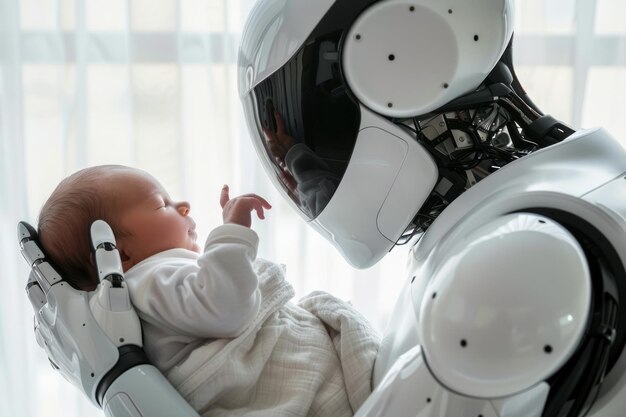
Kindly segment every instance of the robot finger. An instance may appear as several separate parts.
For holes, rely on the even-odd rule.
[[[27,287],[27,294],[30,302],[35,312],[44,306],[47,301],[45,293],[42,290],[39,284],[35,281],[29,281],[29,285]]]
[[[45,346],[45,341],[39,329],[39,326],[35,319],[35,325],[34,330],[35,338],[37,342],[38,345],[42,348],[46,347]]]
[[[41,348],[45,349],[46,345],[46,339],[43,333],[42,328],[42,327],[37,324],[34,330],[35,334],[35,338],[38,344]]]
[[[50,308],[46,308],[49,306],[45,306],[37,312],[37,320],[41,328],[41,324],[45,327],[53,327],[55,322],[56,312]]]
[[[52,368],[56,370],[60,370],[59,366],[49,358],[48,358]]]

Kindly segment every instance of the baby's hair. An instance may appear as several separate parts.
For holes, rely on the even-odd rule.
[[[108,222],[117,238],[125,234],[113,216],[115,207],[114,190],[107,184],[111,176],[129,169],[128,167],[117,165],[104,165],[83,169],[64,179],[56,188],[41,209],[38,221],[38,236],[45,252],[66,281],[76,288],[86,290],[93,290],[99,282],[98,277],[91,253],[90,227],[94,220],[101,219]]]

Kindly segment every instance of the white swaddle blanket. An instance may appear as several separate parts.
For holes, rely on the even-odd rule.
[[[256,260],[255,267],[259,276],[262,301],[260,311],[248,329],[237,338],[218,340],[195,349],[188,358],[166,374],[169,380],[192,406],[203,416],[250,416],[261,417],[326,416],[333,417],[352,416],[371,392],[371,376],[380,338],[363,316],[348,304],[326,293],[315,292],[305,297],[296,306],[288,301],[295,295],[292,287],[285,281],[283,267],[265,260]]]

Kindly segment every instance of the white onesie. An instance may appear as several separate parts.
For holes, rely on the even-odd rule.
[[[259,310],[260,294],[258,287],[258,278],[253,268],[258,246],[258,236],[251,228],[233,224],[227,224],[215,228],[208,237],[202,255],[185,249],[170,249],[151,256],[132,267],[125,274],[132,301],[142,321],[144,348],[149,358],[162,372],[166,372],[189,355],[191,351],[215,338],[227,338],[239,336],[248,326]]]
[[[379,343],[379,337],[362,316],[347,303],[325,293],[315,292],[304,298],[297,305],[289,302],[295,293],[284,277],[284,267],[256,257],[258,237],[250,228],[230,224],[217,227],[209,234],[203,254],[181,249],[167,250],[144,260],[126,272],[132,302],[142,320],[145,351],[149,358],[202,417],[228,416],[253,417],[351,417],[371,392],[371,374]]]

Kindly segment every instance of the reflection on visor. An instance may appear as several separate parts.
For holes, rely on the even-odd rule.
[[[345,171],[357,137],[360,120],[359,106],[348,96],[339,73],[339,54],[337,49],[341,32],[337,32],[332,35],[308,41],[302,49],[295,54],[289,62],[255,87],[253,96],[256,100],[255,104],[262,130],[256,140],[263,140],[263,146],[274,170],[270,175],[277,175],[289,196],[310,219],[317,217],[332,197]]]

